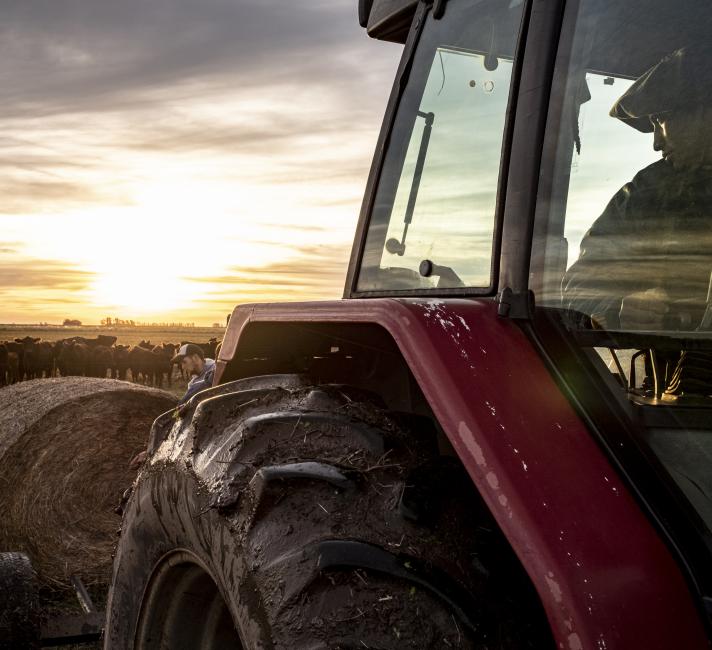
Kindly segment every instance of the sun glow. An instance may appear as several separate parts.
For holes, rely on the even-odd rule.
[[[157,183],[144,188],[137,198],[136,205],[121,210],[120,220],[112,219],[117,225],[110,235],[112,252],[102,250],[94,236],[88,235],[82,247],[85,267],[95,275],[91,290],[93,304],[130,313],[153,314],[180,310],[194,305],[208,287],[198,284],[193,280],[228,273],[231,265],[259,265],[280,257],[279,247],[262,245],[253,242],[265,236],[254,224],[244,223],[233,208],[234,196],[226,196],[226,186],[201,187],[200,183],[172,184]],[[122,263],[117,263],[116,251],[127,252]]]
[[[117,269],[116,271],[101,274],[96,277],[91,290],[94,296],[94,304],[101,305],[121,314],[127,313],[139,315],[170,311],[189,303],[192,297],[190,285],[166,274],[162,277],[153,276],[150,283],[145,283],[146,273],[142,270]]]
[[[238,182],[213,182],[192,178],[183,170],[173,170],[172,178],[161,177],[153,170],[146,182],[135,188],[127,205],[75,210],[54,219],[33,215],[7,218],[11,236],[26,243],[22,253],[29,259],[51,259],[87,275],[87,287],[73,291],[73,299],[89,305],[97,316],[163,318],[190,310],[205,311],[204,305],[211,302],[220,306],[214,318],[237,303],[262,299],[253,285],[256,277],[265,285],[265,298],[279,299],[289,297],[289,282],[281,289],[272,283],[286,280],[285,276],[261,277],[260,270],[275,264],[298,259],[299,250],[316,244],[333,246],[344,240],[343,227],[349,228],[355,212],[354,206],[315,206],[288,187],[242,184]],[[320,199],[329,196],[328,188],[321,188]],[[332,229],[321,228],[325,221]],[[344,267],[347,253],[344,245]]]

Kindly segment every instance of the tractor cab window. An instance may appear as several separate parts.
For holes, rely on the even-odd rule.
[[[709,36],[712,25],[712,7],[707,0],[582,0],[568,4],[553,84],[539,190],[530,278],[539,314],[556,321],[577,350],[583,350],[592,365],[571,364],[571,373],[590,371],[611,386],[638,433],[637,441],[684,494],[707,531],[712,530],[712,47]]]
[[[466,287],[490,288],[498,184],[503,136],[513,67],[512,62],[521,20],[523,1],[450,0],[442,18],[435,19],[429,11],[391,132],[373,207],[357,285],[358,292],[380,291],[456,289]]]

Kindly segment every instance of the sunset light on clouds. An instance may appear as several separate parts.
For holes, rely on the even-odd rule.
[[[96,323],[106,316],[166,321],[219,322],[239,302],[333,298],[340,297],[356,220],[377,133],[400,52],[397,45],[371,41],[357,24],[355,0],[338,0],[291,3],[284,0],[166,0],[159,2],[96,3],[85,0],[5,1],[0,9],[2,133],[0,137],[0,281],[2,322],[61,322],[66,316]]]

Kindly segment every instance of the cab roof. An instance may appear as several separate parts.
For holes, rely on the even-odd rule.
[[[588,71],[633,79],[637,78],[666,55],[676,50],[708,39],[710,4],[702,0],[676,0],[673,4],[667,0],[601,0],[585,3],[578,21],[590,22],[591,45],[586,67]],[[376,39],[401,43],[405,41],[419,0],[359,0],[359,24],[367,29],[368,35]],[[487,51],[489,38],[482,45],[478,50]],[[514,52],[498,52],[500,56],[512,57]],[[473,23],[477,23],[477,14],[473,11]]]
[[[404,43],[406,39],[418,1],[419,0],[359,0],[359,21],[362,27],[366,28],[369,36],[376,39],[400,43]]]

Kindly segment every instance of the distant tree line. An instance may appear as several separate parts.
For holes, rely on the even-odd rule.
[[[128,319],[105,317],[100,322],[101,327],[162,327],[185,328],[195,328],[196,326],[194,322],[189,323],[179,322],[139,322]]]
[[[101,326],[110,327],[115,326],[132,327],[136,326],[135,320],[127,320],[118,318],[106,317],[100,321]]]

